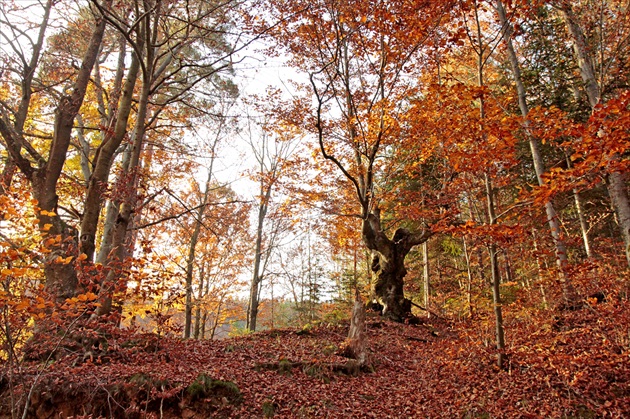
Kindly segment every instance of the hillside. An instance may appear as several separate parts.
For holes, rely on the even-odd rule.
[[[508,367],[504,371],[496,368],[493,350],[476,339],[474,330],[466,323],[454,323],[434,318],[418,325],[391,323],[374,316],[367,321],[371,366],[358,371],[352,361],[337,355],[348,330],[348,324],[322,324],[300,330],[274,330],[218,341],[200,341],[163,338],[153,335],[116,335],[92,354],[68,353],[45,368],[35,362],[10,376],[7,370],[2,371],[2,417],[11,417],[11,402],[15,405],[14,414],[20,411],[37,371],[42,371],[31,397],[29,417],[44,418],[60,417],[199,418],[213,417],[344,418],[462,417],[469,418],[534,417],[630,417],[630,371],[628,340],[627,302],[585,305],[580,310],[561,312],[547,324],[533,316],[527,319],[508,319],[513,344],[508,351]]]

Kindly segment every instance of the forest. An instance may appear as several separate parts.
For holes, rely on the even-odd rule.
[[[621,0],[5,0],[0,7],[0,418],[537,418],[630,418],[630,2]]]

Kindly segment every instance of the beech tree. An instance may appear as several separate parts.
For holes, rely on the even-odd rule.
[[[0,132],[12,160],[31,184],[33,195],[37,200],[40,211],[39,218],[40,228],[52,237],[60,234],[61,240],[44,263],[47,289],[60,300],[73,296],[77,289],[78,281],[74,266],[65,261],[66,255],[77,255],[76,229],[63,221],[59,213],[59,199],[57,187],[66,159],[76,116],[83,102],[93,68],[98,56],[101,43],[105,31],[106,21],[102,13],[111,7],[111,1],[104,1],[99,10],[93,9],[94,26],[82,59],[81,66],[69,87],[66,91],[71,93],[62,93],[56,105],[53,137],[46,157],[39,155],[22,133],[11,128],[10,117],[6,109],[3,109],[3,116],[0,120]],[[27,108],[22,113],[26,113],[30,104],[27,98],[31,96],[31,82],[28,78],[21,81],[23,102],[19,109]],[[30,64],[37,64],[37,57],[46,25],[44,20],[38,41],[35,45],[33,57]],[[52,2],[48,2],[45,8],[44,18],[48,19]],[[23,149],[30,150],[29,154],[36,157],[34,161],[23,155]],[[22,74],[28,76],[36,70],[27,66],[28,70]],[[17,127],[22,124],[19,120],[22,114],[18,113]]]
[[[232,71],[232,54],[253,39],[226,38],[227,29],[234,21],[236,2],[218,3],[190,2],[175,4],[161,1],[112,3],[95,0],[80,8],[76,20],[65,29],[51,35],[45,32],[54,1],[32,6],[42,8],[42,23],[31,42],[30,58],[21,48],[22,40],[33,34],[15,24],[5,38],[11,49],[4,51],[14,64],[10,79],[3,79],[3,83],[14,83],[22,101],[3,104],[0,130],[11,161],[2,167],[10,181],[13,163],[29,178],[41,210],[40,225],[52,237],[62,237],[46,264],[47,287],[62,300],[78,291],[77,270],[71,263],[76,257],[81,263],[81,269],[101,289],[101,314],[110,312],[112,292],[124,286],[124,279],[119,281],[123,262],[132,252],[135,236],[133,222],[139,220],[143,183],[142,172],[150,169],[152,150],[161,146],[179,148],[185,147],[181,142],[164,140],[178,137],[193,126],[194,115],[214,112],[211,91],[232,89],[223,77]],[[44,86],[45,100],[52,100],[58,110],[51,147],[41,146],[41,139],[48,135],[46,131],[30,138],[23,133],[24,120],[37,111],[31,104],[33,79]],[[59,199],[58,179],[67,173],[73,173],[68,178],[77,181],[75,194],[66,202],[66,198]],[[46,36],[50,39],[50,51],[61,53],[43,62],[39,59]],[[81,171],[73,172],[70,148],[75,142]],[[108,184],[112,167],[117,169],[116,185]],[[82,66],[72,64],[77,53],[84,53]],[[107,266],[105,271],[94,270],[93,261]],[[63,95],[45,84],[63,86]],[[114,62],[117,66],[109,72],[103,62]],[[86,93],[94,101],[82,107]],[[145,152],[146,139],[156,139],[162,139],[151,143]],[[4,17],[8,23],[10,15],[6,7]],[[108,202],[105,220],[102,208]],[[65,209],[64,220],[57,209]],[[73,48],[69,48],[66,41],[71,39]],[[70,89],[67,80],[75,80]],[[60,20],[71,18],[54,15]],[[78,184],[87,185],[84,191]]]
[[[474,23],[468,25],[465,10],[463,17],[468,35],[468,39],[475,54],[476,62],[477,84],[480,89],[478,102],[479,108],[480,140],[484,142],[490,142],[490,136],[494,133],[486,131],[487,121],[486,94],[483,90],[486,86],[486,65],[495,46],[493,44],[494,34],[486,35],[481,18],[484,8],[477,1],[473,1],[470,20]],[[499,368],[504,367],[505,336],[503,322],[503,313],[500,289],[501,278],[499,268],[497,245],[492,238],[488,245],[491,279],[491,285],[493,300],[493,308],[495,319],[495,325],[496,347],[499,352],[497,362]],[[490,170],[492,164],[486,164],[483,176],[483,181],[485,188],[485,192],[487,215],[487,221],[490,226],[495,226],[498,221],[496,210],[496,194],[493,182],[494,177]],[[499,136],[498,141],[502,140]]]
[[[381,167],[379,158],[398,133],[398,116],[407,96],[413,94],[414,85],[410,80],[414,61],[423,45],[428,44],[435,29],[441,22],[449,5],[442,2],[382,4],[378,3],[322,1],[307,5],[300,2],[279,2],[274,3],[274,12],[295,16],[276,34],[280,45],[285,45],[291,55],[290,63],[308,74],[310,81],[310,90],[315,102],[314,114],[308,121],[306,129],[315,134],[320,155],[341,173],[345,179],[345,187],[352,188],[356,205],[352,215],[362,220],[361,230],[364,243],[373,253],[372,269],[378,274],[374,286],[375,294],[384,307],[383,314],[400,322],[411,313],[411,302],[404,297],[405,257],[413,247],[426,241],[432,233],[428,226],[412,230],[401,226],[390,237],[384,228],[379,207],[378,184]]]
[[[257,167],[252,175],[258,184],[256,228],[254,249],[253,272],[251,281],[247,314],[247,329],[251,331],[256,330],[259,303],[262,284],[273,255],[277,248],[285,227],[281,215],[272,201],[273,194],[278,192],[279,183],[290,165],[289,159],[295,150],[298,138],[292,138],[290,131],[282,134],[284,138],[277,136],[268,122],[263,122],[259,128],[261,137],[257,140],[253,138],[254,133],[251,126],[248,141],[255,157]]]
[[[507,19],[505,9],[501,1],[497,0],[496,7],[500,22],[502,26],[503,38],[505,43],[518,97],[518,103],[521,114],[526,119],[529,113],[529,106],[527,102],[527,93],[521,75],[521,68],[511,38],[513,33],[511,24]],[[556,248],[556,254],[557,262],[562,278],[564,293],[564,297],[567,304],[571,304],[571,300],[575,298],[575,292],[573,288],[567,272],[568,257],[566,244],[560,234],[560,228],[559,221],[553,202],[549,201],[545,203],[545,209],[551,234]],[[524,128],[527,137],[531,152],[533,164],[539,186],[544,184],[543,175],[545,171],[545,165],[539,148],[538,141],[529,131],[526,124]],[[588,255],[590,251],[590,248],[588,240],[588,236],[582,224],[584,238]],[[576,192],[576,199],[578,204],[580,203],[579,196]]]
[[[188,254],[186,262],[186,283],[185,287],[186,291],[184,338],[190,338],[191,334],[193,311],[193,279],[194,269],[196,262],[196,249],[201,230],[204,225],[205,214],[208,210],[214,173],[214,163],[220,140],[224,138],[225,131],[229,126],[229,121],[227,115],[227,111],[232,108],[234,98],[230,98],[227,103],[223,105],[223,111],[218,117],[216,131],[213,139],[209,145],[209,151],[210,155],[207,170],[208,174],[202,191],[200,187],[201,198],[194,213],[195,213],[194,227],[190,238]],[[203,295],[204,283],[203,285],[204,275],[200,273],[200,284],[198,285],[199,291],[198,295],[200,300]],[[198,310],[196,318],[195,335],[199,335],[200,314]]]
[[[111,305],[111,294],[117,287],[119,266],[133,241],[129,242],[128,233],[136,207],[140,164],[148,130],[158,128],[161,117],[169,107],[196,109],[199,105],[193,97],[193,93],[204,94],[200,87],[213,88],[211,80],[230,68],[229,57],[235,49],[227,43],[221,33],[230,22],[231,3],[219,5],[192,3],[185,7],[157,2],[151,4],[135,3],[137,22],[127,24],[122,16],[111,14],[108,21],[124,34],[129,27],[133,32],[137,29],[137,38],[128,38],[141,71],[142,83],[139,95],[135,124],[132,134],[133,141],[124,158],[120,178],[126,189],[117,205],[108,206],[111,214],[107,219],[116,221],[112,226],[108,224],[102,245],[108,250],[106,263],[110,269],[105,280],[101,285],[102,303],[99,313],[104,314],[109,312]],[[96,227],[102,201],[104,181],[111,167],[113,153],[103,153],[102,148],[97,156],[102,157],[103,178],[92,181],[88,189],[89,207],[93,215],[88,222],[85,216],[81,235],[83,246],[89,257],[93,252]],[[109,151],[116,150],[123,137],[116,137],[114,141],[104,143]]]
[[[588,40],[579,18],[575,13],[571,2],[563,0],[556,3],[563,16],[566,23],[568,32],[572,41],[576,61],[578,65],[589,104],[594,111],[602,99],[602,89],[599,80],[606,80],[604,62],[601,62],[600,78],[598,79],[594,65],[594,55],[591,51],[593,43]],[[628,194],[627,185],[624,173],[615,167],[615,162],[621,159],[620,153],[615,153],[609,156],[610,162],[607,172],[607,187],[613,207],[617,215],[620,230],[625,246],[625,253],[628,265],[630,266],[630,200]],[[619,4],[613,12],[619,19],[619,24],[628,19],[628,8],[623,9]],[[600,50],[604,57],[606,48],[606,39],[602,37],[600,41]],[[630,35],[626,34],[626,41]],[[600,25],[604,27],[604,21]],[[601,135],[607,135],[604,131]],[[602,20],[604,15],[602,12]]]

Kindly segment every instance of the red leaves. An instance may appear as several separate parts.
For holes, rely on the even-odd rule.
[[[320,326],[300,335],[291,330],[268,331],[241,338],[219,341],[186,341],[116,332],[109,342],[109,358],[73,366],[76,361],[73,356],[59,359],[42,377],[41,384],[60,406],[80,408],[89,400],[96,409],[100,402],[94,397],[106,388],[111,397],[126,408],[133,406],[148,413],[160,408],[160,400],[180,393],[201,374],[236,384],[243,397],[242,404],[220,403],[207,413],[209,417],[260,417],[263,404],[273,406],[276,417],[365,417],[455,417],[481,415],[496,417],[556,417],[568,415],[625,416],[630,414],[627,384],[630,380],[627,346],[619,346],[623,337],[615,334],[618,328],[626,330],[630,322],[628,304],[615,300],[615,304],[601,303],[594,309],[585,309],[559,314],[551,324],[546,316],[533,317],[527,322],[517,322],[508,314],[506,320],[513,344],[508,352],[509,368],[506,372],[494,367],[494,351],[475,338],[476,324],[457,324],[458,334],[453,333],[454,324],[434,320],[431,328],[439,330],[440,337],[435,337],[425,325],[415,326],[367,321],[367,330],[375,371],[354,377],[339,374],[326,367],[344,360],[325,348],[341,346],[348,327]],[[163,401],[164,417],[176,417],[191,406]],[[261,363],[279,363],[282,357],[291,367],[285,371],[253,367]],[[142,394],[143,400],[125,401],[124,396]],[[141,383],[143,391],[134,393],[127,387]],[[108,415],[105,396],[99,414]]]

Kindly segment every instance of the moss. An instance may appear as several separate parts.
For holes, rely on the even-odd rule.
[[[276,405],[270,400],[266,400],[262,405],[262,411],[265,418],[270,418],[274,416],[275,415]]]
[[[216,394],[221,395],[225,397],[233,403],[240,403],[242,400],[242,395],[237,385],[233,381],[214,380],[211,384],[211,391]]]
[[[192,400],[196,400],[202,398],[208,397],[210,388],[212,382],[212,378],[205,374],[200,374],[193,383],[192,383],[186,388],[186,392],[190,395]]]
[[[215,380],[206,374],[200,374],[195,381],[186,388],[186,391],[190,396],[192,400],[196,400],[215,396],[218,397],[224,397],[232,403],[240,403],[242,400],[242,395],[237,385],[231,381]]]
[[[308,364],[310,365],[305,365],[303,369],[304,373],[310,377],[318,379],[327,384],[329,384],[331,380],[327,373],[327,369],[317,364]]]
[[[331,344],[324,346],[322,350],[322,353],[327,356],[335,354],[339,349],[340,348],[336,345],[332,343]]]
[[[593,419],[597,417],[597,413],[582,405],[581,405],[577,407],[577,408],[573,415],[565,416],[566,419]]]
[[[133,383],[136,387],[141,388],[147,388],[151,386],[152,381],[151,377],[146,374],[142,373],[136,373],[129,378],[129,383]]]
[[[283,358],[279,360],[278,365],[278,372],[282,374],[290,374],[292,370],[293,364],[288,360]]]

